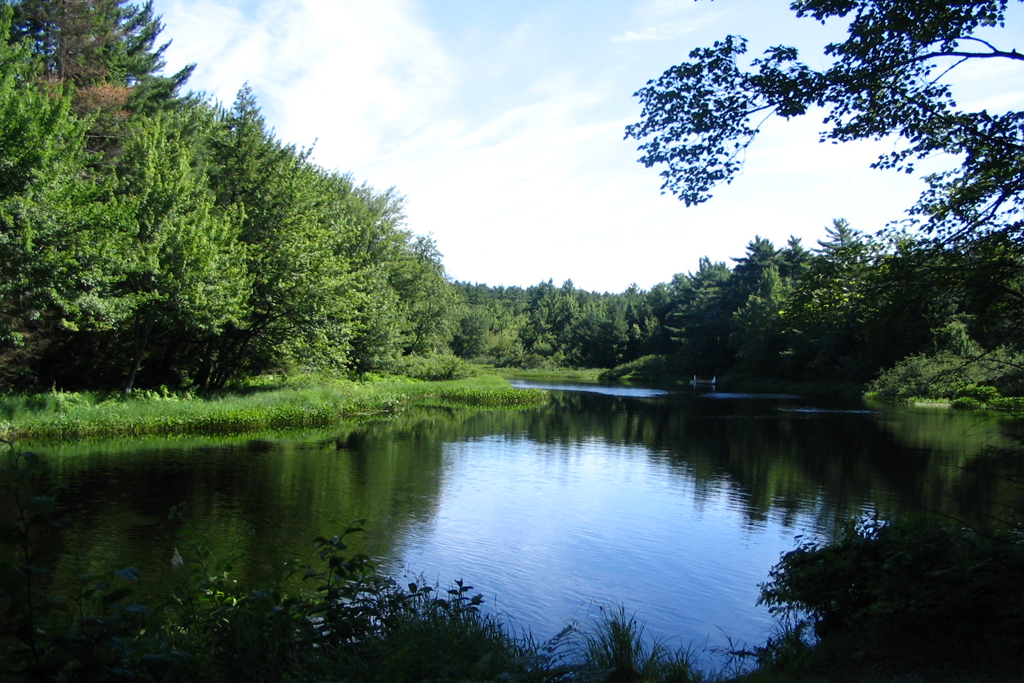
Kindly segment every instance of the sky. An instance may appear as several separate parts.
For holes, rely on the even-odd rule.
[[[743,174],[704,204],[692,208],[660,190],[659,170],[638,164],[637,142],[623,139],[625,125],[638,121],[641,107],[633,94],[666,69],[685,60],[690,50],[734,33],[748,38],[751,59],[773,44],[796,45],[809,65],[822,66],[821,46],[842,36],[842,27],[796,18],[783,0],[155,0],[165,26],[167,73],[196,62],[189,86],[228,106],[246,82],[253,89],[267,122],[283,142],[313,149],[314,162],[382,190],[392,187],[405,198],[406,228],[435,239],[451,279],[498,286],[528,286],[550,279],[592,291],[621,292],[634,283],[645,289],[697,268],[700,257],[731,263],[757,235],[782,246],[794,235],[813,248],[835,218],[846,218],[854,228],[870,234],[903,217],[923,187],[920,177],[868,168],[878,155],[892,149],[892,141],[819,145],[822,115],[770,121],[747,155]],[[1024,108],[1024,65],[981,60],[958,74],[955,93],[961,106],[999,111]],[[991,35],[1003,47],[1021,48],[1024,20],[1023,4],[1015,2],[1008,27]],[[955,159],[936,159],[934,169],[955,165]]]

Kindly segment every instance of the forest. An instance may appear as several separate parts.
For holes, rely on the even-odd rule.
[[[247,86],[229,107],[185,89],[192,67],[165,76],[161,24],[150,3],[104,0],[75,3],[28,0],[0,3],[0,368],[0,391],[166,389],[206,393],[255,375],[314,371],[356,378],[409,372],[419,358],[459,373],[471,362],[518,368],[604,367],[607,378],[688,379],[690,375],[867,384],[889,398],[1024,395],[1024,248],[1013,231],[992,231],[966,243],[911,230],[866,234],[838,218],[815,246],[792,239],[782,248],[756,235],[732,264],[701,259],[697,269],[646,290],[633,286],[621,293],[589,292],[548,280],[526,288],[451,281],[433,238],[415,234],[404,221],[402,196],[394,189],[376,190],[348,175],[318,167],[307,150],[278,139]]]
[[[589,631],[567,628],[547,642],[478,608],[483,598],[461,579],[445,588],[392,578],[347,543],[363,532],[361,520],[311,541],[320,564],[284,563],[278,578],[241,583],[231,571],[240,554],[217,555],[190,524],[183,504],[170,510],[178,535],[164,537],[151,514],[123,514],[132,535],[167,539],[166,582],[152,601],[124,586],[139,582],[140,570],[110,556],[96,572],[58,550],[72,518],[86,523],[102,503],[54,480],[40,455],[16,449],[14,441],[178,434],[234,435],[247,462],[269,461],[264,430],[331,428],[321,452],[295,446],[302,458],[360,480],[368,470],[397,473],[386,482],[443,482],[417,466],[440,460],[448,421],[489,436],[498,419],[564,448],[568,409],[582,397],[559,397],[551,411],[509,412],[546,404],[549,393],[513,388],[493,374],[465,383],[407,381],[464,379],[486,366],[527,370],[601,369],[605,380],[684,383],[694,375],[734,386],[841,388],[897,401],[935,399],[956,407],[1007,407],[1018,419],[1024,403],[1024,113],[960,112],[928,66],[931,58],[1024,60],[1022,53],[970,41],[974,28],[1001,24],[1008,0],[791,0],[797,16],[848,20],[850,40],[827,47],[831,65],[817,72],[783,46],[739,69],[744,40],[735,36],[701,49],[638,92],[645,113],[625,134],[640,142],[645,165],[666,164],[665,187],[690,206],[741,172],[740,158],[758,129],[749,120],[768,111],[788,119],[830,103],[825,138],[838,142],[895,135],[905,144],[877,164],[893,170],[941,152],[959,166],[925,178],[926,191],[902,223],[869,233],[837,217],[814,245],[764,240],[751,216],[751,241],[728,263],[707,259],[649,289],[594,293],[551,280],[526,287],[457,282],[447,274],[437,243],[407,224],[399,190],[380,190],[314,162],[313,152],[279,139],[247,85],[229,106],[187,89],[193,66],[165,75],[163,27],[150,2],[123,0],[0,0],[0,418],[0,510],[0,664],[10,680],[282,681],[287,680],[749,681],[950,679],[967,669],[972,680],[1019,680],[1024,618],[1017,590],[1023,564],[1018,505],[1019,451],[987,445],[977,459],[957,449],[941,477],[907,476],[880,446],[865,470],[841,454],[806,458],[774,420],[754,425],[777,441],[770,468],[747,440],[722,437],[723,420],[619,410],[578,414],[602,423],[594,440],[627,447],[650,445],[660,464],[673,458],[660,439],[690,440],[700,458],[669,463],[680,470],[714,472],[764,522],[779,493],[804,485],[815,492],[808,515],[827,509],[821,481],[835,479],[849,512],[850,491],[920,489],[939,516],[957,516],[956,493],[973,493],[1012,516],[996,536],[953,520],[881,519],[886,507],[836,530],[829,542],[809,535],[771,570],[759,600],[782,620],[763,646],[727,652],[754,664],[704,675],[688,650],[649,641],[622,601]],[[380,425],[383,458],[355,448],[367,425],[338,419],[393,415],[418,400],[427,440]],[[48,576],[56,562],[76,565],[68,598],[55,599]],[[188,452],[189,466],[207,479],[218,457],[205,447]],[[376,501],[392,523],[419,488],[401,483],[403,503]],[[194,494],[234,525],[212,483]],[[148,476],[174,491],[176,474],[153,459]],[[333,492],[295,499],[303,515]],[[146,490],[119,476],[112,483],[142,499]],[[822,421],[826,447],[845,436]],[[86,500],[66,506],[56,497],[64,488]],[[407,468],[392,456],[403,447],[416,452]],[[647,558],[634,552],[615,557],[624,566]],[[925,420],[919,433],[952,430]]]

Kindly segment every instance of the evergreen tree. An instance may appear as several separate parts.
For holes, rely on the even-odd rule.
[[[72,83],[75,87],[77,105],[84,110],[129,107],[136,111],[151,111],[173,98],[195,68],[191,64],[170,77],[160,74],[166,64],[163,55],[170,42],[157,46],[156,42],[163,28],[150,0],[139,6],[124,0],[8,0],[15,13],[10,32],[13,38],[27,40],[36,54],[43,60],[49,80]]]

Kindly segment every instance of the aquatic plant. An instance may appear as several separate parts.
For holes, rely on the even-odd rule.
[[[581,632],[582,642],[578,651],[579,661],[579,670],[586,673],[588,678],[613,683],[663,682],[668,683],[697,683],[705,678],[694,663],[691,651],[687,649],[672,650],[659,640],[651,641],[644,637],[644,624],[628,613],[623,606],[612,609],[602,609],[602,618]]]
[[[301,376],[293,381],[280,378],[249,382],[232,392],[201,399],[189,394],[178,395],[161,392],[137,392],[128,398],[119,392],[107,395],[54,392],[41,395],[0,398],[1,436],[23,440],[55,440],[110,436],[129,436],[179,434],[236,434],[258,430],[327,427],[342,419],[392,415],[415,403],[430,405],[467,405],[495,409],[520,409],[541,405],[547,401],[546,392],[511,388],[506,381],[499,378],[438,382],[395,381],[362,383],[325,378],[319,383],[311,376]]]

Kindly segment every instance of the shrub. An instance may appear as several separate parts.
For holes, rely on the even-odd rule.
[[[600,379],[610,381],[625,379],[656,381],[662,381],[677,374],[677,369],[668,356],[660,355],[648,355],[612,368],[601,373]]]
[[[440,355],[431,357],[411,356],[403,357],[395,361],[392,370],[395,374],[423,381],[447,381],[467,378],[477,375],[478,371],[475,366],[453,355]]]
[[[868,385],[868,390],[880,398],[897,401],[905,401],[915,398],[935,399],[972,398],[984,404],[1001,395],[1014,395],[1022,390],[1024,358],[1006,349],[998,349],[989,353],[966,356],[952,351],[941,351],[933,355],[912,355],[902,360],[889,370],[882,373]]]
[[[950,406],[955,409],[966,410],[971,410],[983,408],[984,404],[976,398],[964,396],[953,399]]]
[[[859,647],[878,657],[889,656],[897,660],[975,664],[977,659],[1003,657],[1008,661],[1017,659],[1024,644],[1024,595],[1015,588],[1024,574],[1024,547],[1019,530],[997,540],[929,519],[885,523],[875,519],[846,526],[832,543],[807,543],[788,553],[770,572],[770,580],[762,586],[761,600],[774,613],[809,619],[821,640],[847,636],[856,638]]]
[[[1000,397],[1000,393],[996,387],[987,385],[970,385],[959,390],[957,394],[957,398],[969,398],[981,403],[989,403]]]

